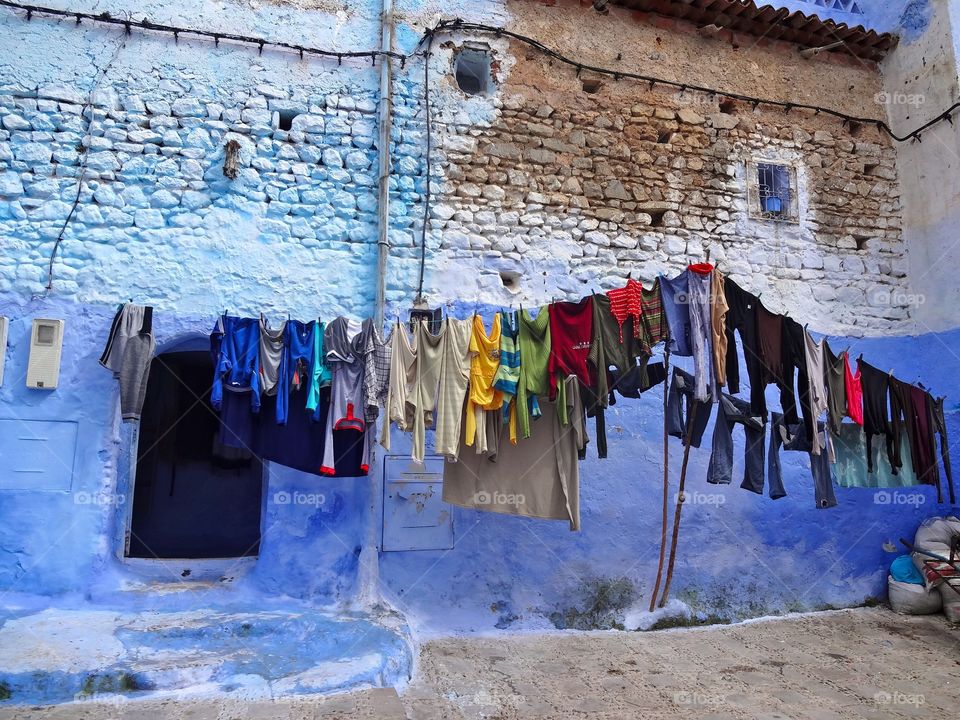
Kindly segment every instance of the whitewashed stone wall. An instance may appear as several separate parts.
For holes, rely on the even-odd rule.
[[[54,295],[99,304],[130,297],[168,309],[308,312],[370,314],[375,286],[377,70],[366,63],[335,63],[200,41],[82,28],[6,14],[2,21],[35,47],[52,46],[49,59],[19,51],[0,70],[0,233],[9,249],[0,260],[0,293],[44,294],[49,256],[80,188],[80,199],[54,263]],[[805,315],[822,331],[874,334],[900,328],[909,319],[909,304],[900,301],[906,272],[894,148],[869,125],[853,133],[834,119],[735,104],[627,82],[605,84],[600,93],[587,95],[572,71],[548,71],[541,55],[501,39],[480,38],[494,49],[497,89],[488,97],[466,98],[451,80],[451,58],[464,37],[451,37],[434,45],[431,90],[435,109],[434,192],[425,287],[430,302],[536,303],[618,285],[628,272],[647,280],[711,253],[711,259],[777,309]],[[416,293],[425,148],[421,61],[414,59],[396,72],[388,301],[402,308]],[[797,168],[801,219],[797,225],[754,220],[747,212],[747,160],[787,161]],[[376,45],[375,8],[365,6],[356,27],[338,16],[335,31],[321,27],[311,44],[357,49]],[[583,41],[567,48],[590,60],[596,37],[585,20],[625,33],[625,50],[647,43],[645,25],[564,10],[571,26],[585,26]],[[473,7],[476,20],[529,23],[531,3]],[[241,144],[241,173],[233,182],[222,173],[223,145],[232,138]],[[830,66],[812,61],[802,66],[805,93]],[[760,74],[777,52],[751,49],[748,59]],[[432,21],[429,8],[402,11],[403,20]],[[280,112],[297,114],[290,132],[276,128]],[[854,111],[869,86],[838,103]],[[669,42],[696,50],[688,34],[676,33]],[[857,78],[879,82],[869,69],[856,67]],[[251,29],[270,35],[261,13]],[[547,28],[523,27],[532,34],[549,40]],[[406,34],[399,50],[413,46]]]

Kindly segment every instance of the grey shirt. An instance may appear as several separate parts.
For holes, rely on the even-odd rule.
[[[279,369],[284,347],[284,324],[275,330],[271,330],[265,317],[261,313],[260,318],[260,333],[259,346],[261,381],[261,393],[268,396],[276,395],[278,386]]]
[[[369,465],[369,455],[370,445],[366,426],[364,381],[365,359],[372,343],[373,322],[368,319],[361,324],[340,316],[326,326],[324,338],[324,350],[332,375],[330,403],[328,410],[324,456],[321,472],[325,474],[335,473],[333,433],[334,429],[354,430],[363,435],[364,453],[361,465],[365,470]]]

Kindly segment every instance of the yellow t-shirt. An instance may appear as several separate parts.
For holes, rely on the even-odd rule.
[[[493,388],[493,380],[499,366],[501,329],[500,313],[495,313],[490,335],[486,334],[482,318],[475,314],[473,320],[473,328],[470,342],[471,362],[470,381],[466,413],[465,442],[466,446],[472,446],[477,432],[477,418],[479,411],[498,410],[503,406],[503,393]]]

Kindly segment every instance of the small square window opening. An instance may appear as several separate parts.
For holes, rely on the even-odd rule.
[[[456,55],[454,59],[454,74],[459,89],[467,95],[485,95],[489,93],[492,84],[491,63],[491,56],[489,50],[478,48],[463,48]]]
[[[279,115],[278,124],[278,129],[284,131],[288,131],[292,130],[293,121],[298,113],[294,111],[282,110],[277,114]]]

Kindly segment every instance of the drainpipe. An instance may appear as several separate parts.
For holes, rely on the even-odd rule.
[[[390,145],[392,122],[392,59],[382,56],[380,60],[380,95],[378,115],[379,142],[378,147],[378,224],[376,285],[374,322],[379,332],[384,330],[386,277],[389,252],[389,181],[391,172]],[[361,607],[370,610],[379,603],[379,530],[382,522],[380,515],[382,491],[379,472],[371,471],[368,477],[369,499],[365,537],[360,555],[358,573],[359,595],[358,600]],[[381,50],[387,52],[393,50],[394,18],[393,0],[383,0],[381,19]],[[386,422],[386,418],[381,417],[381,422]]]
[[[378,116],[379,141],[378,148],[379,171],[378,200],[377,283],[375,301],[375,322],[378,329],[382,330],[384,325],[386,278],[389,249],[389,180],[391,172],[390,143],[392,124],[392,60],[386,57],[381,57],[380,74],[380,96]],[[393,47],[394,21],[393,0],[383,0],[381,20],[381,42],[380,49],[385,52],[391,52]]]

